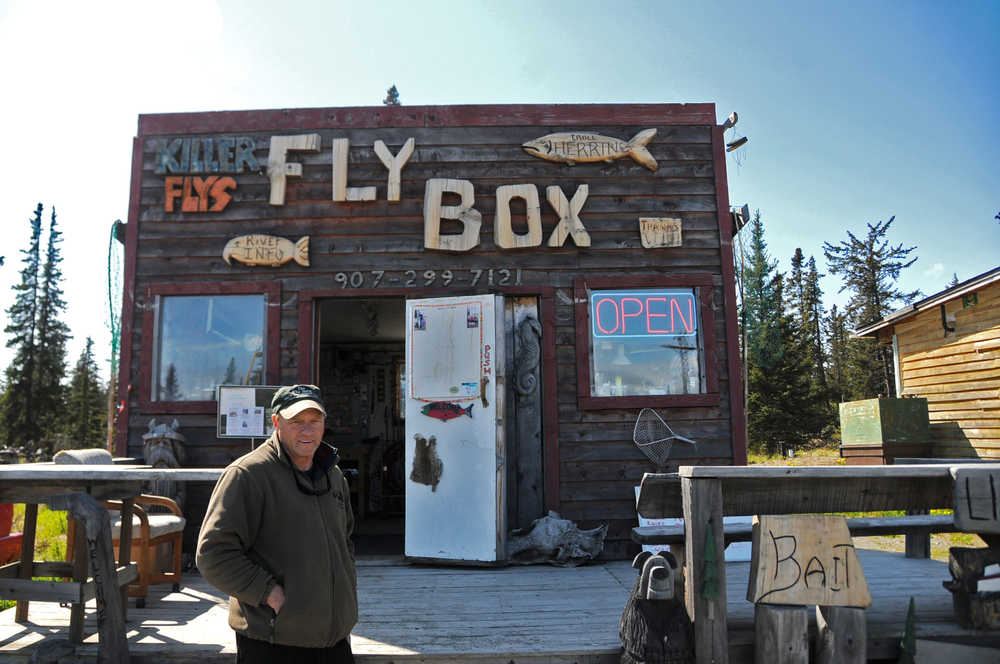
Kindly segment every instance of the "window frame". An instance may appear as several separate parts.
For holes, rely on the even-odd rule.
[[[279,376],[280,344],[281,283],[277,280],[269,282],[176,283],[159,283],[149,285],[146,290],[146,305],[144,309],[142,323],[142,350],[140,364],[139,406],[142,413],[217,413],[217,400],[193,401],[152,401],[153,362],[156,356],[156,345],[159,341],[156,331],[160,296],[261,295],[265,296],[266,312],[265,349],[266,375],[265,384],[277,384]]]
[[[718,352],[716,346],[715,327],[717,323],[712,305],[715,285],[715,276],[709,272],[671,275],[613,276],[578,277],[573,280],[576,335],[577,401],[579,410],[624,408],[714,406],[720,403],[718,380]],[[591,322],[589,310],[589,292],[596,290],[623,290],[641,288],[696,288],[701,324],[702,345],[701,350],[705,368],[705,392],[697,394],[614,396],[591,396]]]

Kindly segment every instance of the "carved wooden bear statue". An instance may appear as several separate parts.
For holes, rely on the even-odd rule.
[[[620,637],[623,645],[622,664],[690,664],[694,663],[693,628],[682,599],[674,596],[674,577],[677,572],[676,558],[668,550],[655,554],[645,551],[635,557],[633,567],[640,571],[636,584],[625,606],[620,622]]]

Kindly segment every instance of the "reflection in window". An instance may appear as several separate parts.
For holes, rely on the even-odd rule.
[[[153,386],[153,401],[213,401],[216,387],[221,384],[263,384],[266,369],[264,350],[266,297],[262,295],[211,295],[207,296],[172,296],[160,298]]]
[[[706,390],[698,310],[697,289],[652,289],[604,291],[591,291],[589,305],[591,352],[591,396],[603,397],[696,394]]]

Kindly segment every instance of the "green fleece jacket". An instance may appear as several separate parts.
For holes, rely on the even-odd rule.
[[[322,495],[310,495],[299,488],[311,486],[308,477],[301,475],[297,483],[291,461],[275,434],[265,443],[227,466],[213,491],[199,535],[196,564],[207,581],[230,596],[229,625],[246,637],[278,644],[305,647],[329,647],[348,636],[357,620],[356,573],[350,537],[354,523],[347,482],[337,465],[336,449],[322,443],[314,457],[314,464],[325,471],[331,489]],[[282,586],[287,600],[277,616],[265,601],[275,582]],[[317,493],[329,485],[321,475],[314,484]]]

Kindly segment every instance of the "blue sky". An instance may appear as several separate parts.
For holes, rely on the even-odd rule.
[[[138,113],[379,104],[389,84],[397,84],[404,104],[626,102],[715,102],[720,122],[734,109],[741,117],[734,135],[749,136],[749,144],[727,157],[731,202],[761,209],[770,250],[784,271],[796,246],[826,270],[821,245],[865,232],[865,223],[896,216],[890,240],[915,247],[920,260],[901,277],[900,288],[937,292],[956,274],[960,281],[1000,265],[1000,171],[995,144],[1000,131],[1000,2],[480,2],[275,2],[227,0],[32,2],[0,0],[0,119],[5,132],[0,163],[0,220],[6,264],[0,268],[0,308],[9,308],[28,231],[26,222],[38,201],[56,206],[64,236],[67,318],[75,336],[68,349],[73,363],[87,335],[94,337],[104,372],[109,348],[104,280],[108,230],[113,219],[127,217],[131,143]],[[825,278],[827,303],[844,302],[838,279]],[[10,351],[0,348],[0,366],[9,364]]]

